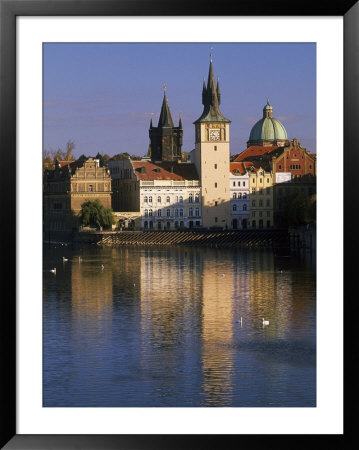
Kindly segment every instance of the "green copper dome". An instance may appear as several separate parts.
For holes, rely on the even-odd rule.
[[[282,123],[273,117],[273,109],[267,100],[267,104],[263,107],[263,118],[258,121],[252,128],[251,133],[250,131],[249,141],[269,141],[286,140],[288,139],[286,130]]]

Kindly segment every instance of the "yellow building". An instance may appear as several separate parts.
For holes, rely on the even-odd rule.
[[[266,170],[261,166],[256,167],[253,165],[249,173],[250,199],[250,228],[255,229],[259,228],[260,229],[273,227],[273,173],[268,169]]]

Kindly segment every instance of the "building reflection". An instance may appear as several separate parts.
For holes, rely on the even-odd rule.
[[[213,259],[206,259],[203,264],[202,291],[202,318],[201,329],[202,349],[201,356],[202,360],[203,380],[202,384],[205,406],[222,406],[231,404],[232,391],[233,357],[233,332],[232,328],[233,324],[232,287],[233,282],[230,264],[222,265],[223,261],[220,252],[215,254]]]
[[[75,320],[91,323],[96,322],[103,316],[110,317],[109,313],[112,308],[113,291],[112,274],[112,270],[101,270],[101,263],[85,264],[74,259],[71,265],[71,276],[72,280],[71,284],[72,292],[72,317]]]
[[[231,400],[233,363],[232,332],[233,315],[232,306],[232,274],[230,264],[224,264],[220,254],[214,259],[203,258],[203,251],[178,249],[175,259],[172,251],[167,255],[166,250],[150,250],[142,255],[140,260],[141,276],[140,296],[141,310],[142,364],[151,380],[155,380],[159,374],[164,377],[160,388],[165,396],[171,390],[172,384],[182,379],[184,386],[188,381],[188,373],[192,376],[191,384],[202,385],[202,404],[211,406],[229,404]],[[174,371],[175,367],[181,367],[180,371]],[[194,383],[193,376],[199,377]]]
[[[185,376],[192,349],[186,342],[195,332],[198,327],[198,281],[201,277],[199,255],[194,251],[188,251],[180,248],[168,250],[149,249],[141,253],[139,265],[141,275],[140,290],[141,340],[142,355],[141,359],[142,369],[153,383],[161,376],[163,380],[161,384],[162,395],[166,395],[173,389],[173,383],[178,383],[179,379]],[[174,368],[181,367],[180,371]]]
[[[101,270],[101,262],[86,263],[88,262],[81,263],[75,259],[71,264],[72,290],[71,315],[72,350],[75,356],[80,354],[84,361],[89,365],[97,366],[99,359],[99,351],[106,349],[106,344],[107,337],[111,331],[113,316],[112,311],[113,305],[112,270]],[[81,366],[76,367],[76,372],[79,376],[83,376]]]

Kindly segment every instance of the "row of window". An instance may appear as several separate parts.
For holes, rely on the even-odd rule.
[[[162,224],[166,230],[171,228],[171,223],[169,222],[163,224],[159,221],[157,224],[158,229],[162,229]],[[154,225],[155,224],[151,221],[144,221],[144,228],[147,229],[153,229]],[[188,225],[189,229],[195,226],[200,228],[201,224],[200,221],[194,221],[196,222],[190,221]],[[177,220],[174,224],[175,229],[176,228],[181,227],[179,228],[184,228],[186,224],[182,221],[178,222]]]
[[[246,199],[247,197],[247,193],[238,193],[234,192],[233,195],[233,199]]]
[[[258,193],[261,195],[263,195],[263,190],[261,187],[259,190],[258,188]],[[251,190],[252,194],[255,194],[256,193],[256,189],[254,186]],[[270,195],[270,190],[268,189],[266,189],[266,194],[269,195]]]
[[[258,206],[261,207],[263,206],[263,200],[259,200],[258,202]],[[252,200],[252,207],[255,207],[256,205],[256,200]],[[266,206],[269,207],[270,207],[270,200],[266,200]]]
[[[243,188],[244,187],[246,186],[246,182],[244,180],[242,183]],[[241,182],[239,180],[237,183],[237,186],[241,187],[239,186],[241,186]],[[233,181],[233,186],[236,186],[236,181]]]
[[[259,228],[263,228],[264,226],[263,220],[259,220],[258,225]],[[271,227],[271,223],[270,220],[267,220],[266,225],[267,228],[270,228]],[[256,220],[253,220],[252,223],[252,228],[256,228]]]
[[[197,192],[194,196],[190,193],[188,198],[188,202],[191,203],[196,202],[194,203],[199,203],[200,201],[200,196]],[[143,201],[145,203],[152,203],[153,201],[153,197],[151,196],[144,196]],[[183,203],[184,201],[184,197],[182,196],[176,196],[175,198],[175,202],[178,203]],[[157,203],[162,203],[162,198],[161,196],[157,196]],[[166,196],[166,203],[170,203],[172,201],[171,200],[170,196]]]
[[[239,211],[240,209],[237,205],[233,205],[232,207],[232,211]],[[242,209],[243,211],[247,211],[247,205],[245,204],[243,204]],[[263,211],[259,211],[259,217],[262,217],[263,213]],[[255,217],[256,215],[256,211],[252,211],[252,216]],[[267,216],[269,217],[270,215],[270,211],[265,211]],[[254,204],[253,206],[255,206]]]
[[[252,217],[256,217],[256,213],[258,212],[258,216],[261,217],[263,217],[263,213],[265,212],[262,211],[252,211]],[[269,217],[270,217],[270,211],[266,211],[266,216]]]
[[[241,208],[237,207],[238,206],[234,204],[232,207],[232,210],[235,211],[239,210]],[[245,204],[243,204],[242,209],[243,211],[247,211],[247,205]]]
[[[263,183],[263,179],[261,178],[259,178],[259,183],[261,184]],[[270,182],[270,178],[267,178],[266,181],[268,185]],[[256,181],[256,180],[254,177],[252,180],[252,183],[255,183]]]
[[[189,208],[188,211],[188,216],[191,217],[200,217],[200,208]],[[184,217],[184,209],[182,208],[175,208],[174,211],[174,216],[177,217]],[[145,209],[144,212],[144,216],[146,217],[150,217],[154,216],[154,213],[152,209]],[[166,217],[172,217],[173,215],[172,210],[170,209],[166,209]],[[157,218],[158,217],[162,217],[162,210],[160,209],[156,211]]]

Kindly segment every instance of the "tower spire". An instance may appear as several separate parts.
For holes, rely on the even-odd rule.
[[[164,94],[162,106],[158,124],[158,127],[174,127],[174,126],[167,99],[166,92],[167,88],[165,84],[164,85]]]
[[[202,102],[204,106],[204,109],[202,114],[198,121],[206,120],[207,121],[230,121],[223,116],[219,108],[221,96],[219,85],[219,81],[217,81],[217,87],[216,84],[213,70],[212,55],[210,53],[210,59],[208,76],[207,85],[203,81],[202,98]]]

